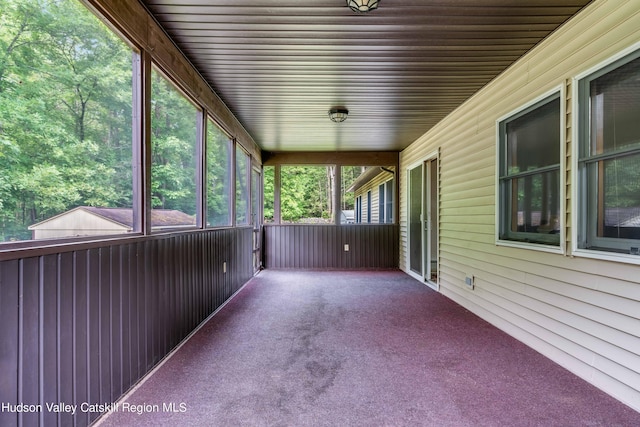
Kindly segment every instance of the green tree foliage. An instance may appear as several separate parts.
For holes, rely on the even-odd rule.
[[[341,187],[342,196],[341,201],[341,206],[342,210],[354,210],[355,202],[354,196],[354,192],[349,192],[347,191],[355,181],[364,171],[367,168],[363,166],[343,166],[341,173],[342,180]]]
[[[210,226],[222,226],[230,224],[229,210],[230,204],[230,171],[232,170],[231,163],[231,140],[225,133],[210,120],[207,127],[207,180],[207,220]]]
[[[240,147],[236,146],[236,192],[235,196],[236,204],[235,211],[237,224],[245,224],[249,222],[249,188],[250,162],[250,158]]]
[[[275,181],[275,166],[265,166],[263,170],[263,213],[265,222],[272,222],[275,220],[274,215]]]
[[[152,136],[152,183],[152,207],[164,209],[175,209],[192,215],[196,214],[196,199],[197,119],[198,111],[171,83],[154,70],[152,74],[152,112],[151,116]]]
[[[80,205],[131,207],[132,203],[131,145],[132,67],[132,51],[83,6],[75,0],[0,0],[0,170],[0,240],[30,239],[27,226]]]
[[[623,208],[640,207],[640,168],[637,167],[640,162],[640,156],[635,155],[609,160],[604,162],[604,202],[605,208]]]
[[[281,215],[284,222],[316,221],[329,222],[333,216],[332,205],[333,195],[332,182],[335,172],[333,166],[282,166],[281,171]]]
[[[335,175],[335,166],[281,166],[281,181],[280,200],[281,218],[283,222],[303,222],[332,223],[334,215],[334,191],[340,191],[340,210],[354,210],[354,193],[347,191],[354,181],[364,170],[364,166],[342,166],[341,171],[341,181],[338,186],[334,183]],[[266,221],[274,220],[274,167],[266,167],[264,173],[264,216]]]

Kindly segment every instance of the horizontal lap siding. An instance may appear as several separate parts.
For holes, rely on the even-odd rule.
[[[571,79],[640,40],[640,4],[636,2],[614,2],[596,1],[409,147],[401,155],[400,190],[400,267],[406,269],[407,169],[438,149],[440,166],[439,235],[439,284],[443,293],[634,408],[640,410],[640,266],[495,245],[496,137],[495,126],[496,120],[553,88],[564,85],[566,90],[566,182],[566,227],[568,248],[571,242],[570,227],[575,220],[570,209],[571,195],[571,125]],[[475,290],[469,290],[464,283],[467,275],[475,276]]]
[[[380,201],[380,195],[379,186],[395,178],[395,173],[383,171],[354,192],[354,197],[362,196],[362,222],[365,223],[369,222],[377,224],[381,222],[380,219],[379,205]],[[371,190],[371,218],[366,218],[367,206],[367,192]]]
[[[252,229],[244,228],[202,232],[50,255],[0,262],[0,369],[0,402],[39,404],[54,402],[101,404],[114,402],[149,371],[181,341],[252,276]],[[75,417],[68,413],[57,414],[45,410],[36,414],[0,412],[0,425],[87,425],[101,414],[77,411]],[[227,262],[227,273],[223,273],[223,262]]]
[[[385,269],[398,267],[398,226],[394,224],[337,225],[268,225],[264,226],[265,234],[265,268],[336,269]],[[349,251],[344,250],[345,244],[349,244]]]

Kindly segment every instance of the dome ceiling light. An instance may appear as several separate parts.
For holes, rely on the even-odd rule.
[[[380,0],[347,0],[347,6],[356,12],[365,13],[377,9]]]
[[[328,112],[329,116],[331,120],[338,123],[346,120],[349,112],[347,108],[341,107],[332,107]]]

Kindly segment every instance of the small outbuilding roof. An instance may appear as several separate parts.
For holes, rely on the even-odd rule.
[[[80,210],[107,220],[120,225],[129,229],[133,228],[133,208],[116,208],[102,207],[80,206],[27,227],[31,230],[36,229],[50,221],[61,218],[73,212]],[[162,228],[195,225],[196,221],[195,217],[178,210],[153,209],[151,212],[151,223],[152,227]]]

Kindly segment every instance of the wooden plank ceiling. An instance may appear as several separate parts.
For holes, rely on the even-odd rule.
[[[353,13],[342,0],[143,0],[149,10],[263,149],[267,151],[396,151],[406,147],[587,4],[589,0],[381,0],[378,9],[366,14]],[[343,106],[349,109],[348,119],[341,124],[329,120],[327,112],[333,106]]]

